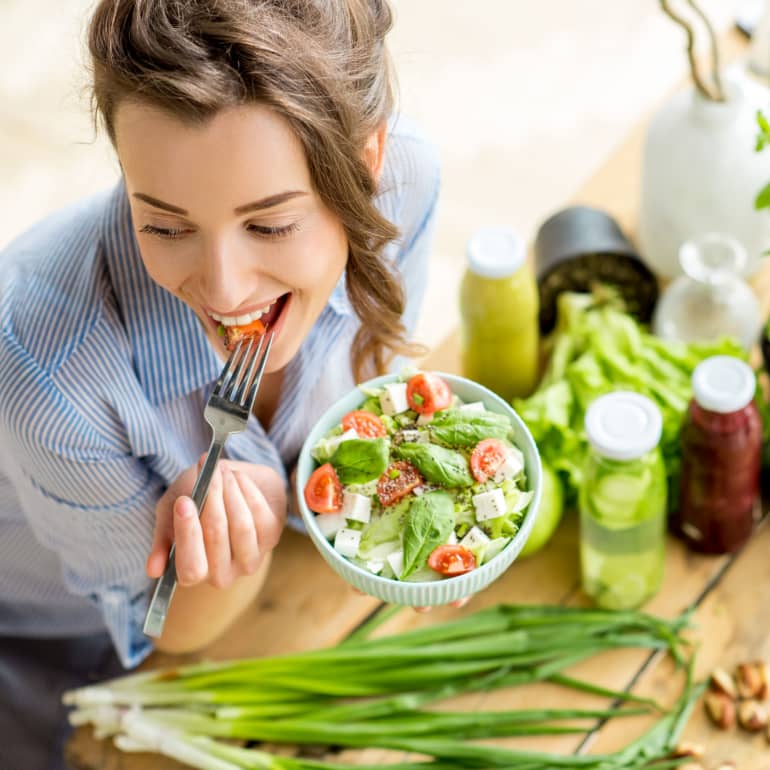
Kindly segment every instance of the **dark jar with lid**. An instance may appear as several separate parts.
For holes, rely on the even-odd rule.
[[[747,541],[754,529],[756,505],[759,493],[762,434],[761,418],[754,402],[756,379],[750,367],[741,360],[728,356],[715,356],[704,361],[695,369],[692,380],[693,396],[681,433],[682,466],[678,524],[682,535],[695,550],[710,553],[734,552]]]

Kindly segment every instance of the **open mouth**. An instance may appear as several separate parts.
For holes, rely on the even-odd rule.
[[[225,345],[229,350],[240,339],[244,337],[262,334],[264,330],[268,325],[277,333],[276,325],[281,317],[285,308],[288,304],[291,293],[287,292],[279,297],[267,307],[243,316],[213,316],[209,314],[209,319],[213,326],[224,339]]]

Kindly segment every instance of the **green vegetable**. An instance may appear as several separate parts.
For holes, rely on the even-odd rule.
[[[226,330],[223,324],[220,323],[217,327],[217,335],[220,337],[224,337],[225,335]]]
[[[558,476],[547,464],[542,463],[542,485],[540,502],[533,527],[520,555],[524,557],[536,553],[547,543],[557,528],[563,513],[563,491],[561,482]]]
[[[627,647],[667,651],[682,665],[688,616],[669,620],[635,612],[614,612],[566,607],[498,605],[463,618],[391,636],[367,640],[361,633],[335,647],[267,658],[200,663],[134,674],[66,693],[65,702],[77,709],[72,719],[79,724],[91,723],[106,735],[116,734],[118,748],[129,737],[160,753],[161,735],[163,751],[194,767],[212,770],[344,770],[349,765],[299,757],[275,756],[259,748],[233,746],[232,739],[289,743],[334,744],[351,747],[379,747],[419,753],[438,759],[430,764],[408,761],[389,767],[393,770],[440,770],[501,767],[534,770],[580,767],[589,770],[624,770],[671,767],[670,756],[701,688],[692,684],[692,659],[685,688],[676,705],[643,736],[617,752],[601,755],[558,755],[472,743],[476,738],[589,732],[600,719],[638,714],[658,707],[651,701],[561,675],[564,668],[602,651]],[[547,680],[557,686],[604,695],[617,703],[634,702],[638,707],[618,709],[528,709],[491,712],[432,710],[435,702],[465,693],[486,691]]]
[[[328,462],[339,446],[339,442],[333,440],[344,432],[340,424],[338,425],[317,442],[311,451],[311,456],[320,464]]]
[[[599,299],[591,295],[565,292],[558,298],[558,323],[550,341],[551,356],[539,388],[530,398],[514,400],[514,406],[531,431],[544,459],[563,479],[569,502],[574,502],[582,480],[582,471],[588,447],[584,430],[585,410],[594,399],[607,392],[623,389],[635,391],[651,398],[661,410],[663,421],[661,447],[668,475],[670,509],[676,509],[680,455],[679,434],[685,411],[691,398],[691,376],[694,369],[704,358],[719,354],[730,355],[745,359],[746,355],[738,341],[726,337],[716,342],[683,344],[661,340],[648,332],[631,316],[619,309],[616,300]]]
[[[446,543],[454,527],[454,505],[451,495],[442,491],[434,491],[423,495],[413,500],[410,506],[407,523],[404,531],[403,550],[403,570],[400,578],[404,579],[426,565],[430,553],[439,545]]]
[[[377,439],[351,439],[341,444],[329,460],[337,472],[340,481],[344,484],[358,484],[365,483],[379,477],[387,469],[389,450],[388,441],[382,437]]]
[[[382,510],[380,513],[373,513],[369,524],[365,529],[360,542],[359,553],[364,558],[371,558],[371,550],[377,546],[395,541],[399,541],[412,498],[406,497],[393,506]]]
[[[365,400],[363,404],[359,408],[362,410],[370,412],[376,415],[381,416],[382,414],[382,410],[379,399],[380,398],[370,397]]]
[[[398,457],[408,461],[414,465],[428,482],[446,487],[465,487],[472,486],[475,482],[470,473],[468,461],[463,454],[434,444],[403,442],[394,451]]]
[[[437,413],[430,425],[429,430],[433,439],[448,446],[457,447],[472,447],[482,440],[488,438],[506,439],[511,432],[512,427],[509,419],[504,415],[489,411],[471,411],[452,408]]]

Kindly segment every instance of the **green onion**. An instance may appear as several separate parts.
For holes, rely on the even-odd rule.
[[[366,638],[371,631],[394,614],[393,608],[380,612],[337,647],[269,658],[198,664],[128,676],[65,694],[65,702],[76,707],[69,717],[73,724],[92,723],[100,736],[116,734],[116,743],[125,749],[157,751],[204,770],[339,770],[343,765],[301,758],[276,757],[257,749],[244,749],[221,741],[230,739],[392,749],[428,755],[435,761],[393,764],[393,770],[508,767],[524,770],[581,766],[593,770],[629,770],[657,760],[656,768],[668,767],[673,738],[682,728],[694,696],[690,670],[685,694],[675,710],[663,716],[647,736],[616,754],[595,757],[542,754],[473,743],[475,739],[527,735],[587,733],[606,720],[661,709],[654,701],[571,678],[563,670],[601,651],[629,647],[668,651],[677,663],[687,663],[690,646],[682,635],[690,616],[667,620],[640,613],[543,606],[499,605],[453,621],[377,639]],[[479,712],[432,711],[429,706],[450,697],[547,680],[573,690],[612,698],[616,707],[604,709],[552,709]],[[623,702],[634,702],[635,708],[617,708]]]

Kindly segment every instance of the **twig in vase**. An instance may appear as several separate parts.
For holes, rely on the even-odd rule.
[[[670,4],[670,0],[659,0],[662,10],[674,21],[684,29],[687,37],[687,53],[693,80],[696,88],[703,97],[711,101],[725,101],[718,70],[718,51],[716,43],[716,37],[711,26],[702,10],[695,5],[695,0],[687,0],[687,2],[704,22],[708,30],[712,48],[712,63],[714,67],[713,81],[716,88],[715,94],[707,87],[699,71],[695,51],[695,35],[692,27],[688,20],[673,10]]]
[[[713,82],[716,87],[717,96],[717,100],[722,101],[726,100],[722,84],[719,57],[719,47],[716,34],[714,28],[705,12],[696,4],[695,0],[687,0],[689,5],[702,21],[708,33],[711,49],[712,72],[711,74]]]

